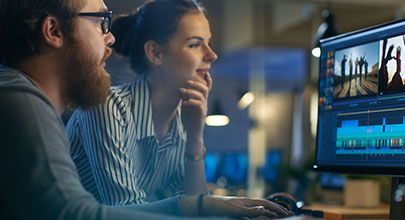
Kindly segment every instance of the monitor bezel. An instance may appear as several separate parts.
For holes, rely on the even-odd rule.
[[[404,168],[392,167],[374,167],[352,166],[335,166],[321,165],[315,164],[313,168],[315,171],[320,172],[328,172],[344,174],[352,174],[373,175],[385,175],[401,177],[405,177],[405,170]]]
[[[368,27],[353,31],[330,37],[328,38],[320,39],[319,42],[320,48],[322,45],[323,44],[329,42],[333,40],[342,39],[340,38],[348,37],[353,35],[362,33],[368,31],[373,30],[387,26],[393,25],[399,23],[405,22],[405,18],[404,18],[384,23]]]

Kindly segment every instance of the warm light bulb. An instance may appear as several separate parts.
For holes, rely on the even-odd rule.
[[[254,98],[255,98],[253,93],[249,92],[248,92],[246,93],[245,93],[239,101],[238,104],[239,109],[243,110],[244,109],[248,107],[254,100]]]
[[[205,122],[208,126],[226,126],[229,122],[229,117],[225,115],[210,115],[206,117]]]
[[[315,57],[319,58],[321,54],[321,52],[320,47],[316,47],[312,49],[312,55]]]

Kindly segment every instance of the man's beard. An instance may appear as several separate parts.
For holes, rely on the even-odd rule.
[[[111,53],[111,49],[107,48],[106,49],[103,59],[101,61],[89,53],[86,53],[87,50],[83,46],[78,43],[73,43],[67,52],[67,62],[64,69],[65,91],[68,107],[73,109],[79,107],[83,110],[88,110],[91,108],[104,103],[109,93],[110,87],[110,77],[106,71],[101,65]]]

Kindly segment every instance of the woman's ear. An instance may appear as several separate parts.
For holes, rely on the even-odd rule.
[[[46,16],[43,20],[41,24],[41,33],[44,39],[45,43],[52,47],[56,48],[60,48],[63,44],[63,34],[61,30],[60,23],[55,17],[51,16]]]
[[[156,65],[160,65],[162,64],[162,60],[161,56],[162,52],[162,47],[154,41],[150,40],[146,42],[144,46],[145,53],[147,57],[150,62]]]

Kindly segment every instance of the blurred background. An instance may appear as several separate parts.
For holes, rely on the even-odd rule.
[[[340,175],[315,173],[311,171],[315,154],[318,98],[317,94],[318,60],[311,52],[317,41],[327,30],[329,35],[348,32],[405,17],[405,1],[401,0],[238,0],[200,0],[208,11],[212,34],[212,46],[219,58],[212,66],[211,72],[214,82],[209,101],[209,114],[220,114],[228,116],[229,122],[221,126],[205,126],[205,142],[208,152],[206,160],[206,173],[211,192],[216,194],[261,197],[265,197],[271,193],[280,191],[287,192],[308,203],[321,200],[342,203],[341,191],[346,177]],[[108,62],[107,68],[112,76],[113,84],[120,84],[136,79],[136,74],[131,72],[125,60],[114,54]],[[116,14],[131,12],[145,1],[139,0],[104,0],[110,9]],[[328,28],[322,30],[321,24],[327,24]]]

